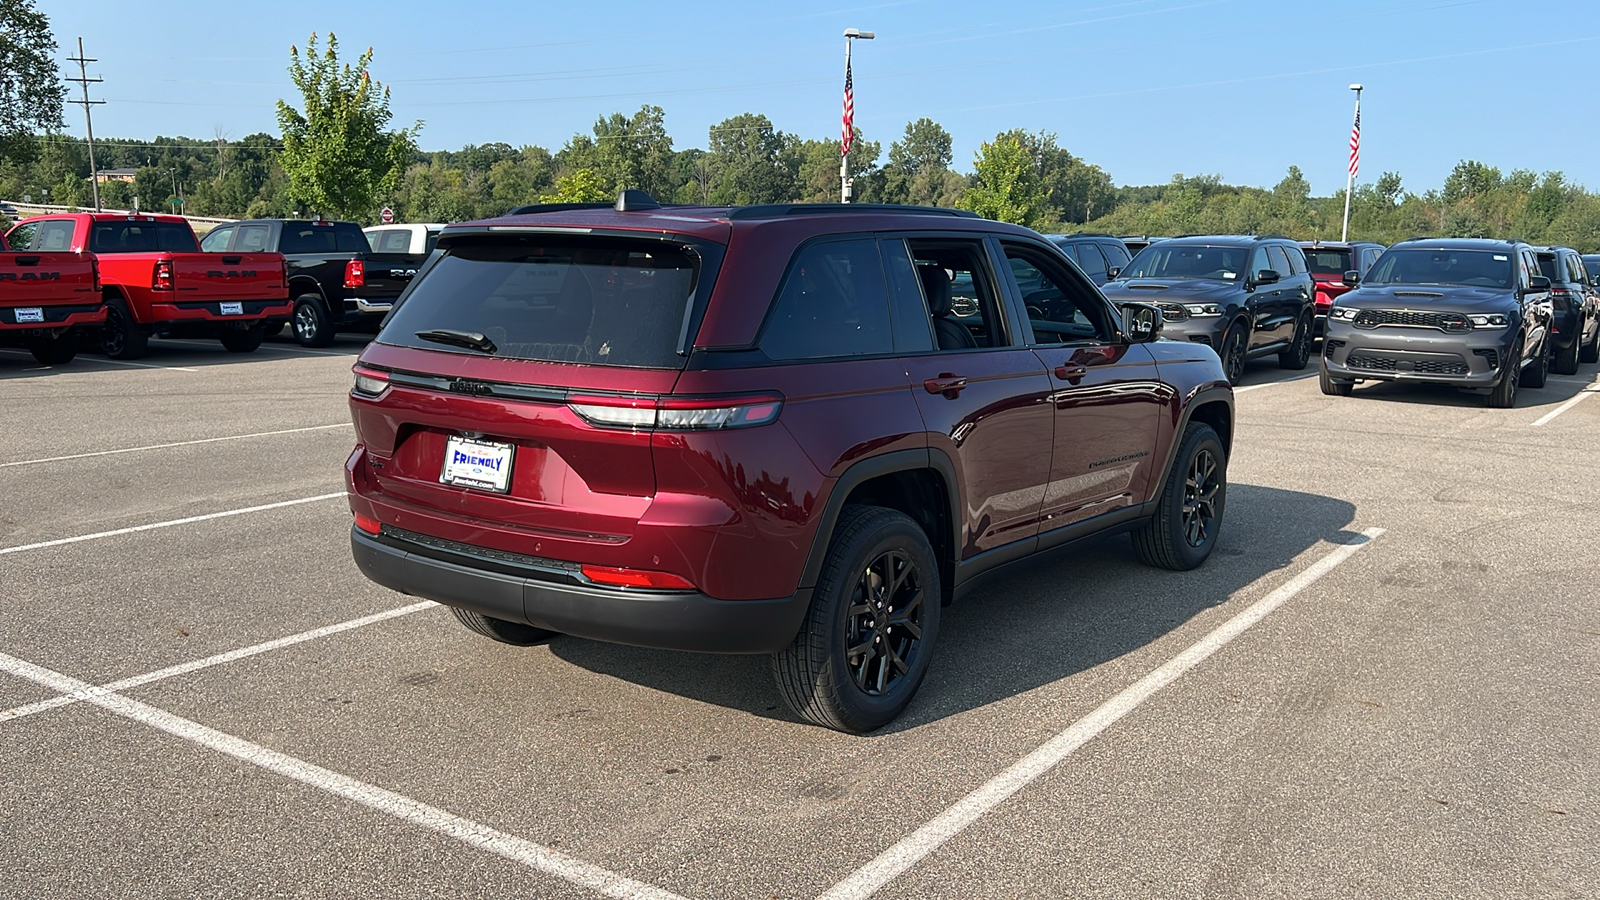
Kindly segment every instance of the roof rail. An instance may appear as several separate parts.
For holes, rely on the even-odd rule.
[[[1100,237],[1118,239],[1117,236],[1108,233],[1100,232],[1077,231],[1068,233],[1059,233],[1047,236],[1054,237]]]
[[[610,202],[564,202],[560,203],[542,203],[525,205],[516,207],[507,212],[508,216],[579,210],[611,209],[614,204]]]
[[[937,215],[970,218],[978,218],[977,214],[969,211],[935,207],[890,204],[864,203],[790,203],[786,204],[762,204],[731,208],[726,217],[731,220],[737,220],[813,214],[890,212],[902,214],[923,215]]]

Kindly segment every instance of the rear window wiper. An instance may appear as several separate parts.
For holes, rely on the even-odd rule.
[[[476,350],[492,355],[497,352],[497,346],[485,334],[449,329],[434,329],[415,333],[416,337],[427,341],[458,346]]]

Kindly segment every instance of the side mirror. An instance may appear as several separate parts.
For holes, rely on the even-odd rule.
[[[1351,269],[1344,272],[1342,277],[1342,281],[1345,286],[1354,287],[1360,283],[1360,274],[1358,270]]]
[[[1255,280],[1255,284],[1260,285],[1267,285],[1276,283],[1280,280],[1281,276],[1276,270],[1264,269],[1257,272]]]
[[[1551,290],[1551,282],[1548,277],[1541,275],[1531,275],[1529,281],[1528,292],[1542,292]]]
[[[1131,343],[1145,343],[1155,341],[1164,327],[1164,315],[1159,307],[1152,304],[1129,302],[1120,306],[1124,334]]]
[[[1122,270],[1121,267],[1113,266],[1108,269],[1108,280],[1115,280],[1120,274]]]

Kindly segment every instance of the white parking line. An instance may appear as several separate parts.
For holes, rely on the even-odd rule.
[[[859,900],[870,896],[1027,785],[1036,780],[1124,716],[1202,662],[1385,532],[1382,528],[1368,528],[1357,541],[1339,546],[1284,584],[1118,694],[878,856],[827,891],[820,900]]]
[[[96,357],[91,359],[85,358],[80,358],[80,362],[91,363],[101,363],[120,366],[173,371],[178,371],[190,373],[198,373],[198,369],[175,366],[166,366],[155,364],[135,362]],[[28,352],[11,349],[0,349],[0,352],[11,354],[21,354],[31,356]]]
[[[1276,386],[1316,377],[1320,373],[1311,373],[1283,379],[1276,381],[1250,385],[1234,388],[1234,394],[1242,393],[1258,389]]]
[[[1590,382],[1591,386],[1581,391],[1558,407],[1532,423],[1532,427],[1540,427],[1553,420],[1596,392],[1600,390],[1600,386]]]
[[[338,423],[334,424],[211,438],[84,453],[0,463],[0,468],[5,468],[145,451],[228,441],[249,439],[351,427],[351,423]]]
[[[318,628],[131,677],[31,703],[0,712],[0,723],[118,692],[258,655],[268,652],[404,616],[437,606],[431,600],[421,602]]]
[[[114,530],[11,547],[0,548],[0,556],[151,530],[171,527],[204,521],[241,515],[337,498],[344,498],[346,494],[341,492],[195,516],[178,519],[123,528]]]
[[[620,900],[684,900],[678,895],[595,866],[553,849],[496,830],[485,825],[206,726],[118,694],[94,694],[95,686],[0,652],[0,670],[65,694],[82,695],[84,701],[123,717],[393,817],[500,856],[521,865]]]

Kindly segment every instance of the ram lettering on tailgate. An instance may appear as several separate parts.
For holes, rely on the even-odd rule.
[[[258,274],[258,270],[208,270],[205,277],[226,279],[235,278],[256,278]]]
[[[62,281],[62,274],[58,272],[0,272],[0,281]]]

